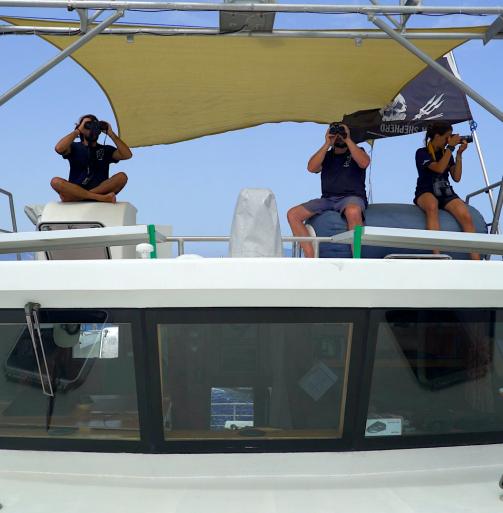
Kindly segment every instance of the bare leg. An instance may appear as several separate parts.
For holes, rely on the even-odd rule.
[[[352,230],[357,225],[363,225],[363,220],[362,211],[359,205],[349,203],[344,209],[343,212],[347,222],[348,230]]]
[[[287,218],[294,236],[301,237],[306,237],[310,236],[308,231],[303,222],[316,214],[308,210],[301,204],[290,209],[287,214]],[[312,244],[309,242],[302,242],[301,245],[305,258],[314,258],[314,250]]]
[[[353,230],[355,226],[359,225],[363,227],[363,220],[362,211],[359,205],[349,203],[344,209],[341,213],[343,213],[346,219],[348,230]],[[353,245],[351,245],[352,252],[354,255],[354,250]]]
[[[438,213],[438,201],[432,193],[427,192],[420,195],[417,199],[417,205],[425,212],[426,218],[426,228],[429,230],[440,230],[439,218]],[[439,254],[439,250],[433,250],[433,254]]]
[[[476,232],[474,224],[470,213],[468,209],[466,204],[460,199],[456,198],[445,205],[445,210],[452,214],[461,226],[464,232],[470,233],[474,233]],[[470,258],[473,260],[480,260],[480,255],[477,253],[470,253]]]
[[[78,185],[69,182],[59,177],[56,177],[51,180],[51,186],[59,195],[62,202],[71,202],[88,200],[102,202],[115,203],[116,201],[115,193],[111,192],[107,194],[100,194],[89,191]]]
[[[119,172],[108,179],[104,181],[96,187],[89,191],[96,194],[107,194],[112,192],[117,194],[123,189],[127,182],[128,178],[126,174],[122,172]]]

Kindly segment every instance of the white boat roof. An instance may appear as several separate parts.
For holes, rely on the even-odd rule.
[[[40,303],[45,308],[98,308],[215,307],[357,307],[362,308],[377,307],[480,308],[503,307],[503,266],[500,261],[428,261],[406,260],[259,258],[208,258],[188,259],[180,258],[151,260],[51,261],[2,262],[0,266],[0,308],[23,308],[28,301]]]

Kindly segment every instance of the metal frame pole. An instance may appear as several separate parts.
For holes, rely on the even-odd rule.
[[[12,228],[12,233],[16,233],[17,231],[17,225],[14,205],[13,196],[9,191],[0,188],[0,193],[6,195],[8,199],[10,211]],[[16,253],[16,258],[17,260],[21,260],[21,255],[20,253]]]
[[[501,213],[503,206],[503,187],[501,184],[500,187],[496,204],[495,212],[490,232],[491,234],[495,234],[499,232],[499,221],[501,214]]]
[[[15,96],[29,85],[45,74],[48,71],[85,44],[104,29],[112,24],[118,19],[124,15],[124,10],[119,10],[84,35],[48,62],[36,70],[1,96],[0,97],[0,106],[4,104]]]
[[[250,37],[250,31],[245,31],[225,34],[221,34],[220,28],[169,27],[171,26],[159,27],[133,26],[108,27],[100,33],[103,35],[212,35],[226,37]],[[276,29],[271,32],[253,32],[253,38],[295,37],[310,38],[361,39],[390,39],[388,35],[379,31],[361,30],[356,31],[330,30],[313,30],[308,29],[302,30]],[[82,29],[76,26],[60,26],[48,26],[0,25],[0,35],[38,35],[67,36],[71,37],[81,34]],[[403,37],[413,40],[482,40],[484,36],[482,33],[461,32],[402,32]],[[503,40],[503,34],[497,35],[492,39]]]
[[[158,11],[201,11],[258,12],[324,13],[341,13],[372,15],[380,14],[401,15],[426,14],[445,14],[468,15],[484,14],[498,16],[503,14],[503,6],[483,6],[479,7],[469,6],[434,6],[412,5],[380,5],[328,4],[291,4],[261,3],[251,2],[245,3],[187,2],[100,0],[0,0],[0,7],[24,7],[73,9],[100,9],[123,10],[136,9]]]
[[[397,29],[401,29],[401,24],[390,15],[386,14],[386,17]],[[380,5],[378,0],[369,0],[372,4],[376,6]]]
[[[501,121],[503,121],[503,112],[480,95],[473,89],[444,68],[428,55],[414,45],[400,34],[395,31],[382,20],[373,15],[369,15],[369,20],[386,33],[393,39],[443,76],[488,111]]]
[[[483,175],[484,180],[486,187],[490,186],[489,178],[482,151],[476,131],[477,125],[476,121],[470,120],[470,127],[479,159]],[[461,77],[453,51],[448,53],[448,61],[451,68],[455,76],[459,79],[461,79]],[[493,216],[494,218],[495,212],[495,206],[493,194],[491,188],[487,191]]]
[[[484,180],[487,187],[490,183],[488,175],[484,158],[481,148],[477,132],[475,127],[471,129],[473,138],[479,159],[483,174]],[[488,193],[490,203],[493,215],[494,216],[496,211],[495,210],[494,198],[491,190],[489,190]]]

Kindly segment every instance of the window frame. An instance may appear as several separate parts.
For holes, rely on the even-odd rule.
[[[370,396],[370,391],[377,340],[377,324],[386,312],[395,310],[408,311],[446,311],[450,310],[487,311],[487,309],[409,308],[339,308],[265,307],[243,308],[220,307],[210,308],[165,308],[145,309],[123,308],[77,308],[45,309],[42,304],[42,314],[47,314],[65,311],[80,312],[107,311],[109,323],[126,323],[131,325],[140,433],[140,440],[116,440],[0,437],[0,449],[115,453],[119,452],[155,454],[188,453],[336,452],[405,449],[503,443],[503,430],[477,433],[383,437],[364,437],[365,426]],[[157,333],[157,324],[188,324],[251,323],[256,321],[273,323],[302,322],[309,323],[352,322],[353,326],[352,348],[349,361],[346,403],[342,437],[338,439],[293,439],[271,440],[250,439],[240,440],[164,440],[161,382]],[[0,309],[0,323],[18,323],[25,324],[26,320],[22,309]],[[495,312],[503,309],[493,308]]]
[[[362,309],[318,308],[265,308],[255,307],[253,308],[205,308],[151,309],[146,312],[147,326],[149,330],[149,340],[155,342],[149,344],[150,353],[149,358],[152,371],[155,364],[156,372],[151,374],[156,381],[154,387],[157,394],[154,400],[154,409],[151,413],[159,419],[158,424],[160,428],[155,439],[162,452],[175,453],[196,453],[231,452],[235,453],[250,452],[291,452],[350,451],[354,444],[354,410],[350,406],[358,396],[360,384],[357,372],[351,372],[361,363],[366,327],[366,315]],[[342,437],[337,439],[252,439],[248,438],[243,440],[233,439],[217,440],[213,439],[191,440],[165,440],[162,425],[162,398],[159,361],[159,346],[157,338],[157,324],[163,324],[227,324],[278,323],[353,323],[351,350],[347,377],[346,402]]]
[[[71,318],[71,313],[87,313],[100,311],[108,313],[106,323],[123,323],[131,325],[133,354],[135,372],[136,390],[138,404],[139,440],[109,440],[84,438],[74,439],[69,439],[54,437],[47,438],[39,437],[14,437],[0,436],[0,449],[15,450],[68,451],[87,452],[119,452],[140,453],[149,452],[149,445],[145,436],[145,430],[148,425],[148,410],[145,403],[145,399],[148,395],[145,385],[144,370],[144,356],[141,349],[141,311],[132,309],[86,308],[46,308],[42,306],[40,312],[42,322],[61,322],[60,317],[66,314]],[[23,309],[0,309],[0,324],[7,323],[27,324]]]
[[[372,378],[377,344],[378,328],[379,322],[385,320],[385,315],[389,312],[408,312],[412,314],[417,311],[442,313],[452,311],[465,311],[474,314],[485,314],[489,311],[496,313],[503,308],[379,308],[368,309],[368,329],[367,352],[365,364],[366,371],[365,376],[366,382],[363,390],[364,396],[360,397],[359,413],[360,436],[356,438],[355,450],[362,451],[426,448],[492,444],[503,443],[503,428],[499,431],[484,431],[473,433],[454,433],[382,437],[365,437],[365,426],[370,401]]]

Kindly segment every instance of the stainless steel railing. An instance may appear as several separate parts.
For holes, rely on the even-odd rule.
[[[488,186],[477,190],[473,192],[468,194],[465,199],[465,200],[468,205],[470,198],[471,198],[484,193],[488,193],[495,188],[499,187],[499,191],[496,203],[494,210],[493,218],[492,222],[487,225],[491,227],[490,232],[491,234],[495,234],[499,233],[499,222],[503,205],[503,179],[498,182],[491,184]]]
[[[0,233],[13,233],[17,232],[17,226],[14,206],[13,195],[8,191],[0,188],[0,194],[6,195],[8,199],[10,212],[12,229],[8,230],[0,228]],[[16,253],[17,260],[21,260],[21,255],[18,253]]]
[[[322,243],[338,243],[331,237],[314,237],[310,236],[306,237],[282,236],[282,243],[292,243],[292,257],[297,258],[301,256],[301,242],[311,242],[313,246],[315,258],[319,257],[319,245]],[[167,236],[165,242],[172,242],[177,244],[178,257],[185,254],[185,242],[230,242],[230,236]]]

